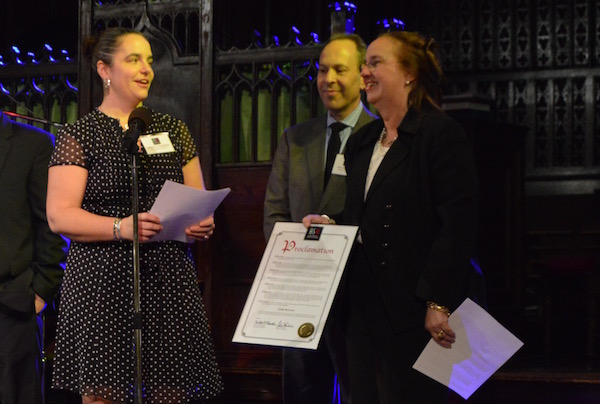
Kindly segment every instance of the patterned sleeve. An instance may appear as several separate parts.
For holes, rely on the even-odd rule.
[[[84,149],[79,138],[80,138],[76,125],[68,125],[59,131],[56,137],[55,149],[50,160],[49,166],[64,165],[73,165],[80,166],[87,169],[87,161]]]
[[[183,150],[182,155],[182,166],[185,166],[190,160],[199,155],[189,129],[187,125],[178,119],[178,131],[180,134],[181,142]]]

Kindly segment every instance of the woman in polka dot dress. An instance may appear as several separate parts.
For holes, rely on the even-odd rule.
[[[81,395],[83,404],[132,402],[134,392],[133,297],[132,238],[133,231],[130,157],[122,151],[122,141],[130,113],[146,98],[154,76],[150,44],[139,32],[110,27],[97,39],[93,52],[94,63],[104,86],[104,98],[99,107],[73,124],[68,125],[59,132],[49,170],[48,217],[52,230],[72,239],[62,288],[57,330],[55,363],[52,384],[53,388],[70,390]],[[188,128],[180,121],[170,116],[151,111],[152,120],[147,133],[167,132],[176,152],[160,154],[140,154],[139,214],[140,264],[142,327],[142,386],[145,403],[183,403],[213,397],[223,389],[215,360],[206,317],[196,279],[195,267],[187,244],[174,241],[152,242],[152,238],[162,230],[160,219],[148,212],[165,181],[172,180],[197,188],[204,188],[199,159]],[[205,240],[213,233],[214,221],[210,216],[187,228],[185,234],[196,240]]]

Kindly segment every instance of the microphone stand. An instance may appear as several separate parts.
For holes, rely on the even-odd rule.
[[[152,118],[150,111],[142,107],[138,107],[131,112],[128,123],[128,128],[123,139],[122,147],[131,157],[132,183],[132,207],[133,229],[133,297],[134,301],[133,328],[134,333],[133,338],[135,350],[134,404],[142,404],[143,393],[142,388],[142,351],[141,347],[142,339],[141,335],[142,323],[142,317],[140,305],[140,285],[139,230],[138,226],[139,218],[139,159],[138,140],[140,135],[150,123]]]
[[[131,155],[132,187],[133,192],[132,197],[133,229],[133,276],[134,280],[133,284],[134,288],[133,292],[134,300],[133,326],[134,334],[135,358],[134,401],[137,404],[142,404],[142,366],[141,339],[142,318],[140,304],[140,270],[139,247],[139,231],[138,227],[139,201],[139,178],[138,174],[139,164],[139,158],[137,150],[137,145],[135,145],[135,152],[130,151]]]

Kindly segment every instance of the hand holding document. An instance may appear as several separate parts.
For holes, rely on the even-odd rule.
[[[441,383],[449,387],[466,400],[510,358],[523,346],[522,342],[500,324],[482,308],[471,300],[467,298],[449,318],[449,324],[456,334],[456,341],[449,350],[440,346],[431,339],[413,366],[413,368]]]
[[[336,225],[313,226],[308,230],[300,223],[288,223],[278,222],[273,229],[233,338],[233,342],[238,342],[265,345],[316,349],[320,339],[347,260],[359,227]]]
[[[185,229],[192,224],[213,214],[216,209],[230,191],[230,187],[213,191],[202,190],[184,185],[179,183],[167,180],[163,186],[150,211],[153,214],[159,217],[163,226],[163,230],[151,240],[153,241],[172,240],[187,242],[193,242],[185,235]]]

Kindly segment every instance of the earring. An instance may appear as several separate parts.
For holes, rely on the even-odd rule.
[[[110,83],[111,83],[110,79],[103,79],[102,83],[103,87],[103,90],[105,93],[109,91]]]
[[[407,80],[405,83],[405,87],[408,87],[412,82],[412,80]]]

